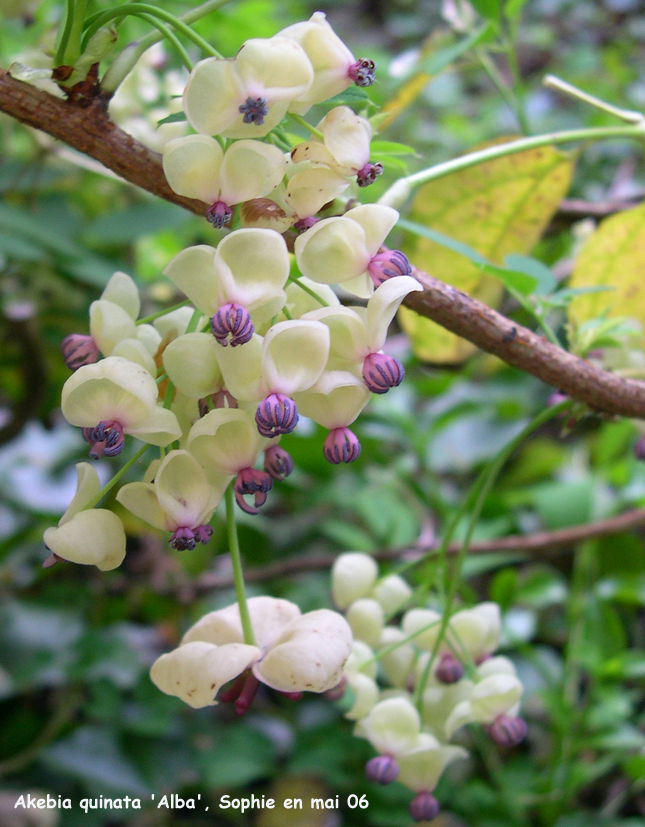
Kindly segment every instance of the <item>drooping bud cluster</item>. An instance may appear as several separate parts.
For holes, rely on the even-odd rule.
[[[526,723],[518,715],[523,688],[509,658],[493,655],[499,644],[501,620],[498,604],[487,602],[453,613],[446,624],[441,613],[429,608],[408,608],[413,592],[403,578],[395,574],[379,577],[378,565],[371,556],[355,552],[339,555],[332,569],[332,597],[337,607],[344,612],[355,640],[338,689],[327,695],[341,697],[349,690],[351,706],[344,715],[357,723],[353,733],[368,740],[379,754],[366,763],[367,778],[383,785],[397,780],[416,793],[410,804],[410,814],[415,821],[431,821],[440,811],[433,792],[444,769],[455,760],[469,756],[465,748],[450,743],[455,733],[467,724],[480,724],[494,743],[507,748],[519,744],[526,735]],[[398,616],[401,621],[395,625],[391,621]]]

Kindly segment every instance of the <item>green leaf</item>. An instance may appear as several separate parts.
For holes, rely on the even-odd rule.
[[[512,270],[521,272],[531,277],[537,281],[536,293],[544,295],[552,293],[557,286],[557,282],[550,268],[542,262],[528,256],[516,254],[510,254],[505,257],[505,265]]]
[[[519,18],[523,8],[527,1],[528,0],[507,0],[504,7],[504,14],[506,18],[513,21]]]
[[[210,788],[219,789],[229,786],[240,788],[261,778],[273,775],[276,769],[273,744],[266,735],[250,727],[236,724],[220,732],[220,738],[213,750],[201,755],[198,760],[205,784]]]
[[[372,141],[370,145],[370,155],[377,155],[386,156],[389,155],[418,155],[415,149],[405,144],[389,141]]]
[[[495,35],[497,28],[491,21],[489,21],[471,34],[459,41],[455,44],[432,54],[427,58],[423,60],[417,70],[419,72],[430,75],[436,75],[462,55],[471,49],[479,45],[492,39]]]
[[[169,115],[160,120],[157,121],[157,126],[174,123],[183,122],[187,121],[187,117],[183,111],[179,111],[181,112],[176,112]]]
[[[500,16],[500,4],[499,0],[471,0],[472,5],[481,16],[489,20],[498,20]]]

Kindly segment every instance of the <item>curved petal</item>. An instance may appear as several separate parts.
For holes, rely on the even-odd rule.
[[[182,291],[195,306],[199,310],[207,316],[211,316],[227,299],[219,284],[214,265],[216,249],[207,245],[197,245],[185,249],[175,256],[162,272],[178,289]]]
[[[261,381],[262,357],[263,351],[262,338],[255,334],[252,339],[244,345],[234,348],[230,347],[222,348],[218,355],[218,360],[226,387],[235,398],[244,402],[257,402],[262,398],[263,394],[260,387]]]
[[[162,407],[156,406],[151,417],[136,427],[130,427],[126,428],[126,432],[137,437],[143,441],[156,446],[165,447],[182,436],[182,431],[177,419],[175,413]]]
[[[351,629],[354,638],[363,641],[373,648],[378,647],[384,625],[384,614],[382,608],[375,600],[368,598],[361,598],[350,605],[346,612],[346,617]]]
[[[158,530],[175,530],[169,525],[165,514],[158,502],[155,487],[151,482],[134,482],[122,486],[115,497],[127,510]]]
[[[279,691],[294,692],[302,691],[323,692],[337,685],[341,677],[343,666],[351,651],[352,637],[350,628],[341,614],[325,609],[308,613],[291,622],[282,632],[263,658],[253,666],[253,672],[259,680]]]
[[[398,276],[384,281],[374,292],[367,303],[367,328],[368,352],[377,352],[381,350],[387,337],[388,329],[402,301],[409,292],[424,290],[421,285],[416,279],[409,276]]]
[[[337,197],[348,188],[349,182],[343,177],[330,169],[322,167],[314,167],[296,173],[289,180],[286,193],[286,200],[289,206],[298,218],[304,218],[315,215],[323,206]]]
[[[184,306],[168,313],[154,321],[154,327],[162,338],[174,333],[175,337],[184,335],[187,327],[193,315],[194,309],[188,306]],[[202,318],[197,326],[198,329],[203,326],[204,318]]]
[[[306,390],[316,382],[323,372],[329,353],[329,329],[321,322],[295,320],[278,323],[272,327],[265,337],[263,345],[262,376],[265,383],[271,392],[281,392],[288,396],[298,391]]]
[[[417,710],[408,699],[398,697],[384,700],[378,703],[371,711],[364,723],[366,736],[374,748],[381,754],[397,756],[410,749],[415,745],[420,731],[421,723]]]
[[[168,376],[180,393],[192,399],[200,399],[221,389],[223,385],[223,379],[217,358],[219,346],[211,334],[195,332],[183,335],[170,342],[163,352],[163,364]]]
[[[239,106],[244,100],[244,88],[236,71],[234,59],[205,58],[196,64],[190,74],[183,96],[183,109],[190,124],[197,132],[207,135],[219,134],[239,117]]]
[[[363,359],[370,353],[367,327],[360,315],[353,308],[338,305],[331,307],[325,307],[315,310],[303,317],[307,320],[316,320],[325,324],[330,330],[330,356],[348,362],[362,363]]]
[[[304,161],[309,161],[314,164],[320,164],[333,169],[336,165],[334,156],[323,143],[312,138],[305,142],[299,144],[291,151],[291,159],[295,165]]]
[[[290,282],[286,288],[286,306],[294,319],[302,318],[304,314],[321,308],[322,302],[313,297],[307,290],[303,289],[302,285],[308,288],[329,305],[339,306],[340,302],[332,288],[327,285],[318,284],[303,276],[295,282]]]
[[[342,283],[362,275],[367,269],[369,262],[373,256],[366,245],[365,233],[361,225],[345,216],[321,220],[295,240],[294,248],[298,265],[303,274],[314,281],[326,284]]]
[[[112,275],[103,291],[101,295],[101,299],[110,301],[120,306],[129,315],[132,320],[137,320],[140,309],[140,300],[138,288],[132,278],[122,271],[117,271]]]
[[[317,127],[323,133],[325,146],[329,149],[340,170],[347,175],[358,172],[369,160],[370,144],[372,133],[371,126],[367,120],[357,115],[347,106],[334,107],[322,120]]]
[[[150,355],[154,357],[160,345],[162,337],[158,330],[153,325],[145,323],[137,325],[136,330],[136,340],[142,344],[150,354]]]
[[[305,392],[294,394],[294,400],[301,414],[307,416],[317,423],[330,430],[348,426],[355,421],[370,400],[371,395],[362,379],[347,371],[325,371],[317,382]]]
[[[105,356],[109,356],[118,342],[126,338],[136,337],[136,326],[129,314],[121,307],[113,302],[101,299],[93,302],[90,306],[90,333],[100,350]]]
[[[415,652],[412,646],[404,643],[391,651],[381,655],[379,661],[380,665],[387,680],[394,688],[406,688],[409,680],[415,657]],[[382,648],[402,641],[406,637],[399,627],[386,626],[382,632],[380,644]]]
[[[222,408],[211,411],[193,425],[188,437],[188,449],[197,457],[203,465],[217,470],[229,475],[234,475],[244,468],[253,467],[263,447],[263,441],[252,418],[246,411],[239,409],[226,409]]]
[[[506,673],[498,673],[485,678],[475,685],[470,700],[472,712],[475,720],[481,723],[492,723],[497,716],[508,712],[520,701],[523,691],[523,687],[517,676]]]
[[[412,609],[405,614],[402,621],[402,628],[406,635],[416,634],[413,643],[419,648],[428,651],[432,651],[438,636],[441,625],[442,618],[440,614],[432,610],[426,609]]]
[[[493,652],[498,648],[501,632],[501,619],[500,608],[498,604],[490,601],[486,601],[473,607],[472,611],[482,624],[486,630],[482,644],[482,650],[481,654],[489,654]]]
[[[126,538],[123,526],[119,518],[112,512],[105,509],[91,509],[78,512],[68,521],[57,528],[48,528],[44,533],[44,541],[47,548],[64,560],[83,565],[94,565],[102,571],[107,571],[118,567],[124,559],[126,551]]]
[[[399,219],[398,211],[390,207],[377,204],[365,204],[348,211],[344,217],[356,222],[363,228],[365,235],[365,243],[371,259],[376,254]]]
[[[343,610],[356,600],[368,596],[378,576],[378,566],[374,558],[369,555],[359,552],[348,552],[337,557],[332,567],[331,578],[331,586],[332,598],[335,604],[339,609]]]
[[[101,486],[96,469],[89,463],[86,462],[76,463],[77,481],[77,487],[76,492],[70,504],[58,523],[59,527],[70,520],[76,514],[81,511],[86,509],[88,505],[99,493]]]
[[[239,675],[246,670],[259,654],[258,648],[240,643],[234,643],[221,646],[196,641],[182,646],[156,660],[150,671],[151,680],[164,693],[178,697],[194,708],[200,708],[217,704],[215,698],[221,686]]]
[[[154,376],[157,371],[156,365],[153,357],[143,343],[135,338],[126,338],[118,342],[113,349],[111,355],[115,356],[119,356],[142,366],[147,372]]]
[[[253,38],[246,41],[235,58],[236,68],[248,94],[264,97],[269,102],[293,100],[306,92],[313,82],[313,68],[305,52],[299,44],[290,38],[276,36],[269,39]]]
[[[221,171],[221,200],[230,205],[267,195],[281,182],[286,170],[286,162],[283,152],[273,145],[253,140],[240,140],[232,144],[225,153]]]
[[[353,706],[345,713],[344,717],[350,720],[359,720],[367,716],[378,701],[379,697],[379,688],[374,679],[363,673],[357,672],[347,676],[347,682],[354,695],[355,699]]]
[[[163,170],[169,185],[173,191],[182,196],[198,199],[210,205],[219,199],[221,187],[220,173],[224,154],[218,142],[206,135],[191,135],[170,140],[163,148]]]
[[[468,758],[468,752],[461,747],[441,745],[439,741],[431,735],[423,733],[419,735],[417,744],[409,751],[396,757],[399,770],[398,780],[414,792],[433,791],[437,784],[441,775],[448,764],[460,758]]]
[[[79,368],[65,383],[62,390],[61,407],[64,416],[70,424],[82,427],[93,427],[101,421],[115,420],[125,428],[136,427],[147,421],[155,412],[158,390],[154,379],[144,368],[123,358],[110,356],[99,362]]]
[[[203,513],[215,507],[213,492],[209,485],[204,471],[196,459],[187,450],[172,450],[162,461],[157,472],[154,484],[160,507],[168,517],[173,529],[180,527],[196,528],[200,524],[199,519]]]

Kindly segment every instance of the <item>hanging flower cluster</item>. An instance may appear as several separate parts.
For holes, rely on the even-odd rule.
[[[366,764],[367,778],[383,785],[397,780],[416,793],[409,807],[415,821],[430,821],[440,812],[433,792],[444,769],[455,760],[469,756],[467,750],[449,742],[465,724],[481,724],[494,742],[507,748],[520,743],[526,735],[526,723],[518,715],[523,687],[509,658],[493,655],[499,644],[501,621],[498,604],[487,602],[453,613],[446,625],[441,614],[430,608],[408,608],[413,591],[399,574],[380,578],[376,561],[366,554],[354,552],[338,556],[332,571],[332,596],[337,607],[344,612],[354,637],[352,653],[346,663],[341,683],[328,694],[337,699],[348,693],[346,717],[356,722],[354,734],[368,740],[378,754]],[[390,619],[400,616],[400,624],[393,625]]]

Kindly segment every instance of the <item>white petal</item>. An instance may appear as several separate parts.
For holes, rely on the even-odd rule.
[[[163,338],[174,332],[176,337],[183,335],[193,315],[194,309],[188,306],[184,306],[168,313],[154,321],[154,327]],[[203,326],[202,320],[197,326],[197,330]]]
[[[362,275],[366,270],[373,255],[366,246],[365,233],[361,225],[344,216],[321,220],[295,240],[294,248],[298,265],[302,274],[315,281],[326,284],[342,283]]]
[[[70,504],[58,524],[60,526],[69,521],[77,513],[87,508],[88,504],[97,496],[100,490],[101,486],[96,469],[89,463],[86,462],[76,463],[77,481],[77,487],[76,492]]]
[[[348,552],[337,557],[332,567],[331,578],[331,587],[332,597],[336,606],[342,610],[346,609],[352,602],[369,594],[378,576],[378,566],[375,560],[369,555],[358,552]]]
[[[154,357],[160,345],[162,337],[158,330],[153,325],[145,323],[136,326],[136,339],[146,348],[150,355]]]
[[[497,656],[488,658],[478,665],[477,672],[481,678],[487,677],[499,673],[504,673],[512,675],[516,675],[516,670],[512,661],[508,658],[504,656]]]
[[[412,589],[404,579],[397,575],[392,574],[386,577],[376,584],[371,595],[380,603],[386,615],[392,615],[399,611],[404,604],[408,601],[412,594]]]
[[[369,122],[365,119],[358,116],[348,106],[340,106],[331,110],[318,125],[318,129],[323,132],[325,145],[330,151],[343,174],[350,175],[357,172],[369,161],[370,143],[372,132]]]
[[[252,38],[246,41],[236,56],[236,69],[245,86],[245,91],[252,96],[265,97],[269,102],[293,100],[306,92],[313,82],[313,69],[307,55],[299,44],[288,38],[276,36],[269,39]]]
[[[397,697],[384,700],[378,703],[371,711],[364,723],[364,728],[368,739],[379,754],[385,754],[397,756],[413,747],[419,734],[421,722],[417,711],[410,701],[404,698]]]
[[[188,448],[204,466],[225,474],[234,475],[244,468],[253,467],[264,446],[264,443],[252,418],[246,411],[239,409],[222,409],[214,409],[193,424],[188,439]]]
[[[421,284],[414,278],[407,276],[398,276],[384,281],[374,292],[367,303],[368,352],[377,352],[382,349],[386,339],[389,326],[405,296],[410,292],[423,290]]]
[[[517,676],[506,673],[499,673],[483,679],[475,685],[470,700],[472,712],[475,720],[481,723],[492,723],[498,715],[507,714],[519,701],[523,692],[523,687]]]
[[[48,528],[44,533],[44,542],[49,549],[64,560],[83,565],[94,565],[102,571],[107,571],[118,567],[124,559],[126,550],[126,538],[123,526],[119,518],[112,512],[105,509],[91,509],[78,512],[68,521],[57,528]]]
[[[218,142],[206,135],[192,135],[171,140],[165,145],[163,151],[163,170],[169,185],[173,191],[182,196],[198,199],[210,205],[219,200],[221,185],[220,170],[222,166],[223,152]]]
[[[263,395],[261,388],[260,390],[263,351],[262,338],[255,334],[252,339],[243,346],[222,348],[218,356],[218,360],[227,389],[231,392],[234,397],[243,402],[259,402]]]
[[[221,200],[230,205],[265,196],[279,184],[285,174],[286,162],[284,155],[276,146],[252,140],[241,140],[232,144],[225,153],[221,171]]]
[[[313,311],[305,316],[307,320],[317,320],[328,326],[330,330],[330,356],[343,361],[361,363],[370,351],[367,327],[362,317],[352,308],[338,305],[333,307],[324,307]],[[382,345],[377,349],[381,350]]]
[[[374,600],[367,598],[361,598],[350,605],[347,610],[346,617],[355,638],[363,641],[373,648],[379,645],[384,624],[384,614],[379,604]]]
[[[254,665],[253,670],[257,678],[278,691],[302,691],[323,692],[337,685],[342,675],[342,670],[351,650],[352,636],[348,624],[340,614],[324,609],[308,613],[293,621],[286,627],[262,659]]]
[[[221,134],[239,115],[239,105],[244,101],[244,89],[235,68],[235,61],[228,59],[220,59],[212,57],[198,62],[192,70],[185,89],[183,99],[183,109],[190,124],[196,131],[206,135]]]
[[[291,159],[294,164],[299,164],[305,161],[308,161],[316,165],[320,164],[331,169],[335,169],[336,165],[334,157],[326,146],[319,141],[312,138],[309,140],[299,144],[291,151]]]
[[[355,701],[350,710],[345,713],[344,717],[350,720],[359,720],[367,716],[378,701],[379,697],[379,688],[375,681],[367,675],[362,673],[356,672],[347,676],[348,685],[355,697]]]
[[[344,667],[344,674],[348,675],[358,672],[362,672],[375,680],[378,673],[378,665],[374,659],[374,652],[372,648],[362,641],[354,639],[352,645],[352,649]]]
[[[402,623],[402,628],[406,635],[415,634],[414,642],[416,646],[427,651],[431,651],[435,645],[441,626],[442,618],[440,614],[432,610],[424,609],[412,609],[404,615]]]
[[[165,447],[182,436],[182,431],[174,412],[163,408],[159,406],[156,406],[150,418],[135,427],[127,427],[125,431],[143,441],[156,446]]]
[[[461,747],[441,745],[437,739],[430,735],[422,733],[414,747],[409,751],[396,757],[399,768],[399,775],[397,780],[414,792],[433,791],[437,784],[442,773],[447,765],[460,758],[468,758],[468,752]]]
[[[465,700],[456,705],[448,717],[445,723],[444,730],[447,738],[450,739],[455,732],[463,726],[477,720],[469,700]]]
[[[115,497],[126,509],[155,528],[162,530],[175,530],[169,525],[165,514],[158,502],[155,487],[151,482],[134,482],[122,486]]]
[[[185,527],[196,528],[202,514],[215,506],[213,492],[208,483],[205,473],[197,461],[187,450],[173,450],[164,458],[157,472],[154,483],[160,507],[169,518],[172,528]]]
[[[382,654],[379,660],[380,665],[387,680],[394,688],[407,688],[415,656],[414,648],[409,644],[402,644],[387,654]],[[381,648],[387,647],[404,639],[405,635],[398,627],[386,626],[382,631],[380,644]]]
[[[268,104],[267,112],[261,125],[250,124],[243,121],[243,114],[239,113],[239,106],[237,116],[228,126],[219,133],[224,137],[230,139],[252,139],[261,138],[267,135],[272,129],[280,124],[286,113],[289,105],[289,101],[277,101]],[[245,95],[239,103],[243,103],[246,98],[247,93],[242,93]],[[257,94],[252,96],[257,98]]]
[[[301,318],[304,314],[321,308],[322,304],[308,292],[298,285],[303,284],[329,305],[339,306],[340,302],[332,288],[327,285],[318,284],[303,276],[296,282],[289,283],[286,288],[286,306],[294,319]]]
[[[337,197],[349,187],[349,181],[330,169],[318,167],[300,171],[290,178],[287,186],[286,201],[299,219],[315,215],[324,205]]]
[[[376,254],[399,219],[399,213],[393,208],[377,204],[365,204],[348,211],[345,217],[358,223],[364,230],[367,249],[371,258]]]
[[[130,361],[140,365],[149,373],[153,376],[157,373],[156,364],[153,357],[143,343],[135,338],[126,338],[117,343],[113,349],[111,355],[122,357]]]
[[[350,426],[370,401],[371,395],[362,379],[347,371],[325,371],[317,382],[308,391],[294,394],[294,400],[300,412],[326,428],[331,429]]]
[[[205,245],[197,245],[185,249],[174,257],[164,269],[163,274],[170,279],[177,288],[182,291],[199,310],[207,316],[211,316],[226,300],[226,295],[221,286],[216,275],[214,266],[215,256],[215,248]]]
[[[210,333],[197,333],[184,334],[170,343],[163,352],[163,364],[168,376],[178,390],[187,397],[194,399],[200,399],[223,388],[223,379],[217,358],[220,346]]]
[[[200,708],[216,704],[215,697],[221,686],[244,672],[259,654],[259,650],[255,647],[237,643],[220,646],[202,642],[192,642],[158,658],[151,668],[150,677],[157,687],[166,694],[176,696],[194,708]]]
[[[110,301],[120,306],[129,315],[132,320],[137,320],[140,309],[140,300],[138,288],[132,278],[125,273],[117,270],[111,277],[101,295],[101,299]]]
[[[129,314],[121,307],[113,302],[101,299],[93,302],[90,306],[90,333],[102,353],[106,356],[111,355],[116,344],[123,339],[134,337],[136,333],[136,326]]]
[[[305,390],[312,386],[322,374],[329,354],[329,330],[321,322],[294,320],[278,323],[273,326],[266,336],[263,343],[262,376],[265,383],[270,390],[290,396],[295,392]]]
[[[477,654],[490,654],[498,648],[501,632],[501,615],[499,605],[490,601],[476,605],[472,610],[478,618],[486,630],[482,644],[483,651]]]

